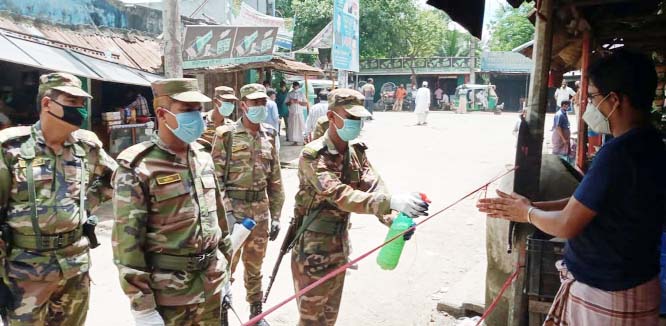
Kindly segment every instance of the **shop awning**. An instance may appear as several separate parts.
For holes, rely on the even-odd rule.
[[[0,60],[47,70],[67,72],[79,76],[104,81],[143,86],[149,86],[152,81],[164,78],[163,77],[115,63],[95,58],[67,49],[38,42],[32,39],[23,38],[8,32],[0,31]]]

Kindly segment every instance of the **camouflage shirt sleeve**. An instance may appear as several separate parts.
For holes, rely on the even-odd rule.
[[[118,268],[121,287],[130,300],[132,309],[139,311],[152,309],[156,307],[154,294],[150,286],[150,273],[147,268],[145,256],[143,249],[146,237],[146,231],[148,203],[140,180],[133,171],[121,165],[115,173],[113,185],[114,185],[113,207],[115,219],[112,234],[112,238],[114,261]]]
[[[224,175],[227,162],[226,161],[227,150],[226,147],[227,140],[230,135],[230,131],[225,133],[220,132],[224,126],[217,128],[212,147],[211,154],[214,164],[214,168],[220,189],[224,206],[228,212],[233,212],[231,200],[226,196]]]
[[[111,178],[118,166],[116,162],[105,152],[103,148],[98,147],[95,149],[97,158],[92,172],[93,176],[92,181],[87,191],[87,201],[88,209],[92,211],[98,207],[102,203],[111,199],[113,194],[113,190],[111,184]]]
[[[267,181],[267,193],[269,200],[269,208],[271,215],[271,219],[279,221],[285,197],[282,181],[279,154],[275,145],[275,142],[280,140],[273,138],[272,155],[273,159],[271,163],[271,172]],[[279,135],[274,136],[279,138]]]
[[[390,213],[390,196],[381,192],[368,192],[354,188],[342,182],[337,174],[329,170],[321,156],[313,159],[302,154],[299,163],[299,168],[306,181],[312,185],[317,194],[328,199],[329,202],[341,210],[354,213],[365,214],[383,215]]]
[[[222,237],[218,245],[219,250],[223,253],[228,262],[227,267],[228,271],[227,275],[231,275],[230,274],[231,259],[233,254],[233,249],[230,236],[232,226],[228,225],[226,214],[226,209],[218,209],[220,208],[225,208],[223,195],[220,188],[219,183],[216,179],[218,190],[216,193],[216,196],[218,220],[218,224],[222,232]]]

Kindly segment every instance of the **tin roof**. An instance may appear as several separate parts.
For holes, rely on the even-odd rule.
[[[88,26],[77,29],[72,29],[56,25],[46,24],[28,19],[17,19],[6,16],[0,16],[0,29],[11,33],[14,37],[37,43],[46,44],[84,54],[94,58],[126,66],[151,73],[160,73],[161,69],[160,44],[156,39],[128,31],[119,31],[107,29],[100,29]]]
[[[484,72],[517,73],[531,73],[533,64],[531,59],[528,58],[519,53],[510,51],[503,51],[489,52],[487,51],[482,53],[481,60],[481,71]]]

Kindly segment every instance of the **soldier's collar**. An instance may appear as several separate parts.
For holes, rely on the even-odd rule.
[[[38,143],[46,146],[46,141],[44,137],[43,132],[41,128],[41,123],[42,122],[38,121],[31,127],[31,135],[36,142]],[[65,141],[63,145],[64,147],[68,147],[75,143],[77,140],[73,137],[72,133],[70,133]]]
[[[248,132],[248,129],[244,126],[243,121],[244,117],[242,117],[236,121],[236,132],[240,133],[241,132]],[[263,123],[260,123],[259,125],[259,129],[258,131],[263,134],[267,134],[267,130]]]
[[[339,154],[339,153],[331,139],[329,135],[329,130],[327,130],[324,137],[323,136],[324,145],[326,146],[327,150],[330,154],[335,155]]]

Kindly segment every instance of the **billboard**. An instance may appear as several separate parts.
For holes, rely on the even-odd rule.
[[[359,0],[334,0],[333,33],[332,62],[335,69],[358,72],[359,68]]]
[[[279,48],[290,50],[292,49],[292,45],[294,30],[294,20],[291,18],[280,18],[262,14],[245,3],[242,3],[238,14],[233,21],[233,25],[244,26],[253,26],[276,27],[278,28],[278,33],[275,45]]]
[[[273,49],[277,36],[278,27],[252,27],[209,25],[185,26],[185,34],[183,44],[183,69],[214,67],[225,65],[268,61],[272,59]]]

